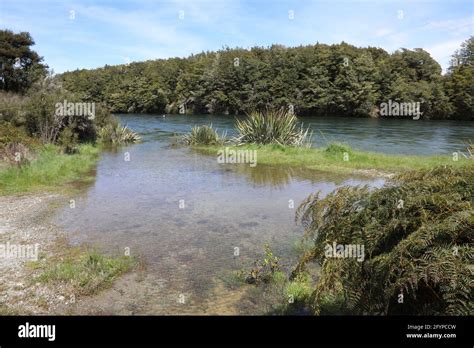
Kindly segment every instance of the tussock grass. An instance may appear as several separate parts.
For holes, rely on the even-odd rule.
[[[213,128],[211,123],[211,125],[194,126],[190,133],[184,135],[179,138],[178,141],[186,145],[194,145],[192,146],[201,145],[223,145],[227,140],[225,134],[219,135],[215,129]]]
[[[98,160],[100,148],[94,146],[89,144],[79,146],[78,152],[72,155],[62,154],[58,146],[50,145],[45,145],[37,154],[37,159],[33,161],[28,165],[17,167],[8,167],[0,172],[0,194],[11,194],[27,192],[35,192],[43,190],[55,191],[63,185],[73,181],[87,178],[87,173],[91,170]]]
[[[123,125],[118,124],[114,126],[110,124],[99,129],[98,133],[99,141],[105,144],[121,145],[140,142],[141,138],[138,134],[126,126],[121,126]]]

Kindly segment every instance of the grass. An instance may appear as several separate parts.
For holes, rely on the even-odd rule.
[[[429,169],[437,166],[448,165],[455,167],[474,166],[474,161],[471,159],[467,159],[460,156],[457,162],[450,156],[422,156],[390,155],[373,152],[368,152],[355,150],[344,144],[334,143],[325,148],[315,148],[295,147],[276,145],[253,145],[233,146],[232,149],[249,150],[257,150],[257,163],[260,164],[290,166],[296,166],[321,171],[344,174],[348,174],[358,171],[374,170],[378,172],[387,173],[396,173],[414,169]],[[222,148],[218,146],[196,146],[195,149],[208,154],[216,154]]]
[[[115,126],[110,124],[99,129],[98,134],[100,141],[105,144],[122,145],[133,143],[137,143],[141,141],[141,137],[137,133],[133,131],[127,126],[123,126],[119,124]]]
[[[138,265],[137,259],[127,256],[118,256],[114,257],[101,254],[95,251],[85,251],[79,247],[65,248],[61,255],[55,256],[44,264],[40,260],[29,264],[31,269],[41,270],[40,274],[32,281],[55,285],[65,284],[70,285],[76,295],[85,296],[91,295],[102,289],[109,287],[114,280],[134,267]]]
[[[19,167],[13,166],[7,168],[0,171],[0,194],[4,195],[28,192],[36,192],[45,190],[52,191],[56,191],[64,185],[73,181],[90,179],[89,173],[96,163],[99,157],[100,148],[89,144],[79,146],[79,152],[71,155],[61,154],[58,147],[53,145],[47,145],[40,149],[37,155],[37,159],[27,165]]]
[[[239,134],[235,140],[239,145],[244,144],[254,144],[265,145],[272,144],[294,146],[310,146],[309,140],[311,137],[309,129],[304,129],[302,124],[299,128],[297,119],[295,115],[284,109],[276,110],[269,109],[263,112],[255,111],[249,114],[245,120],[236,120],[236,127]]]
[[[216,130],[210,125],[194,126],[190,133],[184,135],[179,138],[179,142],[180,142],[186,145],[223,145],[227,140],[225,134],[219,135]]]

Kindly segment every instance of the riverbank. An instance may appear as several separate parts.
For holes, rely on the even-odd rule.
[[[47,145],[39,149],[35,154],[36,158],[29,163],[18,167],[13,165],[5,168],[0,171],[0,195],[7,195],[30,192],[57,192],[65,190],[67,184],[90,181],[94,176],[93,170],[99,158],[101,147],[88,144],[78,146],[77,153],[71,154],[61,153],[59,146]]]
[[[0,196],[0,246],[2,253],[0,260],[0,315],[49,314],[70,314],[72,308],[76,308],[77,302],[81,301],[111,286],[113,280],[137,266],[136,259],[124,256],[108,256],[102,255],[84,246],[71,246],[65,233],[49,221],[54,207],[60,204],[69,204],[67,199],[63,194],[37,193],[24,195]],[[30,252],[19,253],[28,247]]]
[[[415,156],[393,155],[355,150],[346,145],[340,144],[332,144],[325,148],[288,147],[276,145],[260,145],[228,146],[229,150],[244,150],[256,151],[257,158],[256,163],[268,165],[294,166],[319,171],[337,174],[358,174],[372,176],[390,177],[394,175],[408,170],[427,169],[447,165],[455,167],[474,166],[474,161],[466,158],[461,154],[454,156]],[[225,146],[196,146],[192,148],[202,153],[217,156],[218,152],[224,150]]]
[[[84,246],[71,246],[65,233],[50,222],[50,218],[56,207],[71,204],[68,194],[94,178],[94,168],[99,158],[100,146],[80,145],[76,154],[61,154],[57,146],[48,145],[39,149],[31,162],[20,167],[12,166],[5,166],[0,172],[0,315],[29,314],[59,314],[70,313],[71,307],[82,298],[86,298],[110,286],[114,280],[138,265],[136,260],[125,255],[117,256],[106,256]]]

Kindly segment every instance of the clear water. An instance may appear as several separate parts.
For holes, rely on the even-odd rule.
[[[146,264],[148,288],[151,294],[135,313],[160,314],[204,313],[236,313],[255,314],[259,311],[251,306],[230,310],[226,307],[238,306],[234,300],[222,305],[222,298],[235,296],[234,291],[222,290],[222,279],[228,276],[229,272],[250,265],[256,257],[261,257],[264,243],[269,243],[277,254],[289,260],[295,257],[293,243],[302,235],[302,229],[294,223],[295,209],[309,194],[319,190],[326,194],[341,185],[368,184],[378,186],[383,185],[383,180],[331,175],[299,169],[258,165],[252,168],[244,164],[218,164],[216,158],[198,153],[188,148],[171,146],[174,134],[186,132],[195,124],[211,123],[218,128],[233,134],[233,118],[202,116],[154,116],[128,115],[121,117],[123,122],[142,135],[142,143],[103,153],[99,162],[95,181],[76,197],[76,206],[73,210],[67,206],[59,211],[56,220],[70,235],[73,243],[87,243],[107,252],[123,252],[124,248],[130,248],[131,254],[139,256]],[[328,139],[344,140],[355,147],[393,153],[406,153],[412,148],[418,153],[450,153],[470,131],[469,125],[453,125],[446,123],[420,123],[401,121],[307,119],[311,126],[322,131]],[[186,304],[176,303],[180,294],[185,294]],[[125,152],[130,154],[130,161],[124,161]],[[294,201],[294,208],[290,207],[290,200]],[[237,248],[240,256],[235,255]]]

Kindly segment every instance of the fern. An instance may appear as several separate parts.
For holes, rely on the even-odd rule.
[[[470,315],[474,313],[472,296],[474,284],[472,263],[473,259],[474,215],[474,168],[458,169],[443,167],[429,170],[411,172],[401,175],[384,187],[370,191],[368,187],[343,187],[321,199],[318,193],[310,195],[298,208],[296,218],[306,228],[305,235],[314,239],[314,246],[300,259],[293,272],[292,278],[304,271],[307,262],[318,261],[321,266],[320,278],[313,291],[311,302],[314,312],[326,314],[331,311],[339,313],[385,315],[393,314],[432,315]],[[324,253],[325,245],[334,241],[340,244],[364,244],[366,257],[362,263],[352,258],[327,258]]]

